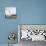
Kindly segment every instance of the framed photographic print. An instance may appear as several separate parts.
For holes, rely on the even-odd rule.
[[[15,18],[16,16],[16,7],[5,7],[5,18]]]
[[[19,37],[18,41],[20,42],[21,40],[25,40],[38,41],[46,41],[46,25],[38,25],[34,24],[36,25],[31,24],[33,25],[29,24],[21,24],[19,25],[18,26],[18,39]]]

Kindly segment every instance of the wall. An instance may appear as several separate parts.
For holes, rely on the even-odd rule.
[[[16,32],[17,35],[18,30],[17,29],[17,25],[20,24],[46,24],[46,0],[0,0],[0,44],[5,44],[6,43],[7,45],[8,41],[7,37],[10,31],[11,32]],[[17,18],[15,19],[5,19],[5,17],[4,10],[5,12],[5,7],[9,7],[10,6],[15,6],[17,9]],[[17,43],[17,40],[16,41]]]

